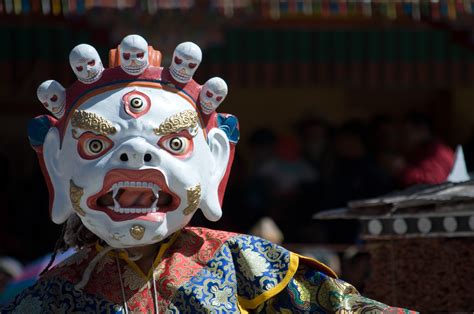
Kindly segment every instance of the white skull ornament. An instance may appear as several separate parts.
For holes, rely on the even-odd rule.
[[[120,44],[120,65],[123,70],[127,73],[131,75],[138,75],[144,72],[149,65],[148,56],[148,44],[146,40],[142,37],[138,35],[129,35],[124,38]]]
[[[228,88],[226,83],[223,79],[218,77],[215,77],[208,80],[203,86],[200,92],[199,99],[200,104],[202,112],[207,115],[211,114],[214,111],[218,108],[225,98],[228,92]]]
[[[200,48],[195,44],[191,42],[185,42],[180,44],[175,48],[172,61],[170,68],[170,72],[172,77],[177,81],[181,83],[186,83],[190,81],[202,60],[202,52]]]
[[[39,100],[44,106],[48,110],[57,118],[59,119],[63,117],[65,110],[65,88],[58,82],[54,80],[47,80],[40,85],[37,90],[37,96]]]
[[[97,81],[101,78],[104,69],[99,55],[95,48],[87,44],[81,44],[74,47],[69,56],[69,59],[71,67],[78,79],[80,81],[85,84],[91,84]]]

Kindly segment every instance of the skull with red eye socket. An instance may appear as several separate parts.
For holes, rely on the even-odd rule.
[[[99,80],[101,77],[104,69],[102,63],[98,54],[95,48],[89,45],[85,44],[80,44],[74,48],[71,52],[69,56],[70,65],[77,77],[82,83],[87,84],[91,84]]]
[[[192,78],[200,63],[202,59],[202,53],[200,48],[195,44],[191,42],[185,42],[178,45],[175,49],[171,65],[170,66],[170,73],[175,80],[181,83],[185,83],[189,82]]]
[[[199,103],[201,107],[201,111],[205,114],[208,115],[215,111],[219,106],[225,98],[228,92],[227,85],[224,80],[218,77],[215,77],[208,80],[203,86],[199,95]]]
[[[148,44],[144,38],[138,35],[129,35],[124,38],[120,44],[120,65],[123,70],[128,74],[136,76],[144,72],[149,65],[148,56]]]
[[[122,100],[126,113],[136,119],[145,114],[150,110],[151,105],[151,101],[149,96],[142,92],[135,90],[127,93],[123,95]]]
[[[113,147],[113,143],[110,139],[105,136],[95,134],[90,132],[86,132],[81,135],[78,140],[77,149],[79,154],[83,159],[90,160],[98,158],[102,156],[106,153]]]
[[[184,130],[179,132],[164,136],[159,140],[158,145],[159,146],[164,149],[171,154],[179,158],[186,158],[190,156],[193,152],[194,144],[192,136],[187,130]]]
[[[64,87],[58,82],[53,80],[49,80],[44,82],[38,87],[37,92],[37,97],[47,110],[49,110],[55,117],[59,119],[63,117],[65,110],[65,102],[66,94]]]

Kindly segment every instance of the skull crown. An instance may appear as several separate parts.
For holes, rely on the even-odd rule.
[[[124,38],[120,44],[120,65],[123,70],[127,73],[131,75],[138,75],[144,72],[149,65],[148,56],[148,44],[146,40],[142,37],[138,35],[129,35]]]
[[[170,66],[170,72],[173,78],[177,81],[181,83],[185,83],[189,82],[192,78],[195,72],[199,66],[202,60],[202,53],[200,48],[195,44],[191,42],[185,42],[180,44],[175,48],[171,65]]]
[[[37,92],[37,96],[39,100],[44,106],[48,110],[57,118],[59,119],[63,117],[65,109],[65,88],[58,82],[54,80],[48,80],[39,85]]]
[[[58,82],[54,80],[46,80],[37,88],[37,97],[44,107],[57,119],[62,119],[68,112],[74,97],[65,96],[72,94],[81,95],[74,90],[86,92],[99,85],[106,84],[111,80],[118,80],[118,76],[126,78],[144,76],[148,79],[158,79],[169,85],[186,91],[191,90],[190,94],[204,116],[210,116],[219,106],[227,95],[228,91],[226,82],[218,77],[211,78],[202,86],[194,81],[193,77],[202,60],[202,52],[199,46],[192,42],[183,42],[176,46],[169,67],[160,67],[161,53],[150,46],[144,38],[133,33],[123,38],[117,49],[110,50],[116,54],[115,61],[111,57],[109,68],[104,68],[102,61],[97,51],[93,46],[86,44],[80,44],[74,47],[69,55],[70,66],[79,81],[66,89]],[[158,53],[159,59],[155,58]]]
[[[209,115],[217,109],[226,97],[228,92],[228,88],[226,83],[221,77],[215,77],[208,80],[203,86],[200,93],[199,98],[199,102],[202,111],[205,115]]]
[[[95,48],[87,44],[80,44],[73,48],[69,56],[69,59],[71,67],[78,79],[80,81],[85,84],[91,84],[97,81],[101,78],[104,68],[101,61],[99,54]]]

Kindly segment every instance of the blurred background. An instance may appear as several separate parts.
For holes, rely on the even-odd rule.
[[[310,254],[319,255],[344,275],[344,269],[362,269],[366,258],[363,244],[358,235],[359,223],[348,221],[316,222],[312,215],[326,209],[344,207],[348,201],[374,197],[416,184],[444,182],[453,166],[455,145],[463,144],[468,170],[474,169],[474,115],[471,108],[474,95],[474,1],[458,0],[260,0],[0,0],[0,149],[1,183],[0,255],[11,256],[25,264],[53,250],[61,229],[49,220],[47,192],[34,152],[29,146],[26,133],[27,122],[36,115],[47,113],[36,97],[36,87],[45,80],[54,79],[67,87],[75,79],[67,61],[70,50],[79,43],[89,43],[97,48],[105,65],[108,58],[108,49],[116,47],[124,36],[132,33],[141,34],[154,48],[163,52],[163,65],[168,66],[176,45],[184,41],[193,41],[203,49],[203,60],[195,78],[201,84],[214,75],[223,77],[229,84],[229,94],[219,111],[233,113],[240,119],[241,137],[223,209],[223,219],[217,223],[207,223],[202,215],[196,215],[191,224],[232,231],[258,234]],[[363,290],[364,271],[346,272],[345,277]]]

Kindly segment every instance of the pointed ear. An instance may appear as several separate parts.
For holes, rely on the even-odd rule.
[[[224,131],[218,128],[213,128],[208,134],[208,141],[209,145],[214,161],[214,165],[213,174],[218,180],[220,182],[226,171],[230,153],[230,144],[227,136]]]
[[[208,134],[208,142],[213,160],[213,165],[212,174],[206,186],[206,190],[201,201],[201,208],[206,218],[211,221],[217,221],[222,216],[221,201],[220,203],[218,191],[220,183],[226,172],[230,154],[230,146],[229,141],[225,133],[218,128],[213,128]]]
[[[52,221],[58,224],[65,222],[69,216],[73,213],[69,195],[69,179],[62,166],[61,162],[60,135],[58,129],[53,127],[47,133],[43,146],[43,158],[46,172],[50,180],[52,192],[49,196],[53,198],[50,202],[51,206],[50,211]]]

